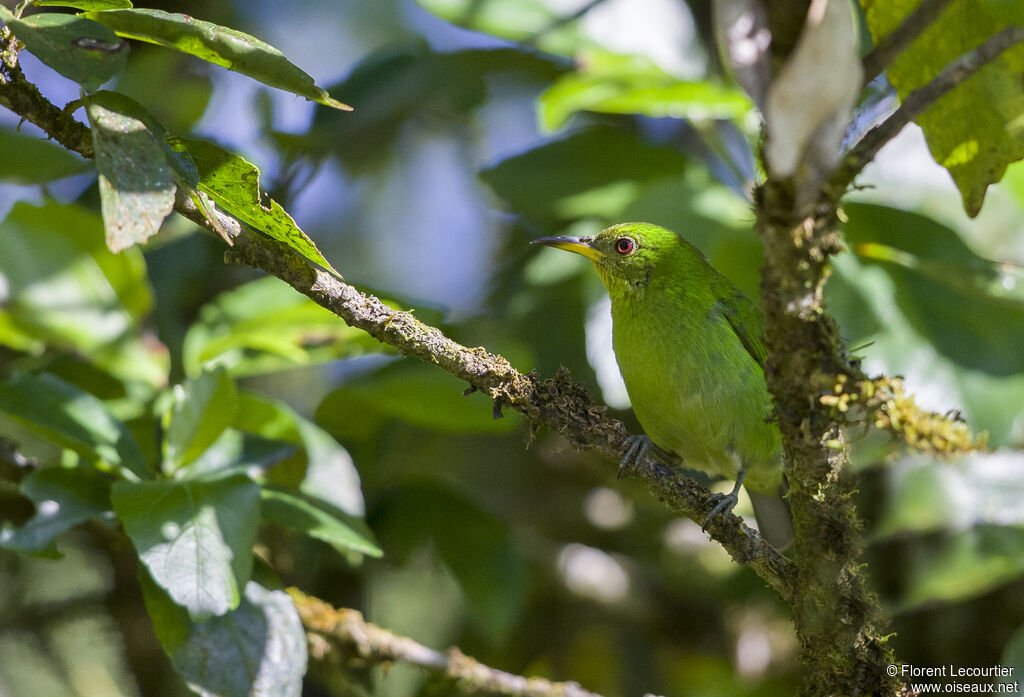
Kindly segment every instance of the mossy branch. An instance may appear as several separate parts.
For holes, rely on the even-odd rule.
[[[529,678],[489,667],[453,648],[443,652],[425,646],[408,637],[400,636],[365,621],[361,613],[353,609],[337,608],[291,587],[287,592],[291,596],[307,634],[311,658],[315,661],[333,661],[348,667],[400,663],[417,667],[432,675],[445,679],[451,683],[455,692],[468,695],[490,695],[494,697],[601,697],[573,682],[554,682],[540,678]]]

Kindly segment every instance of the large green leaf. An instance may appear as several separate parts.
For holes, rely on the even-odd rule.
[[[33,4],[40,6],[57,6],[70,7],[82,10],[94,10],[127,9],[133,6],[130,0],[33,0]]]
[[[113,507],[144,564],[155,581],[196,620],[222,615],[237,607],[252,567],[252,550],[258,525],[260,487],[243,474],[217,480],[121,482],[114,483],[112,494]]]
[[[335,270],[321,253],[314,243],[297,225],[288,213],[276,202],[265,195],[259,184],[259,169],[243,158],[206,141],[178,138],[170,139],[173,146],[186,152],[191,156],[199,171],[199,188],[213,199],[216,203],[248,225],[284,243],[308,259],[337,274]]]
[[[1005,52],[938,101],[916,120],[923,130],[933,157],[949,171],[962,194],[965,209],[972,217],[979,212],[988,186],[1000,180],[1008,164],[1024,157],[1024,130],[1020,126],[1024,113],[1024,83],[1019,79],[1024,70],[1024,46],[1018,46]],[[925,85],[958,56],[976,47],[992,35],[1011,26],[1024,24],[1024,4],[1002,0],[963,0],[951,4],[888,68],[887,75],[903,100],[916,89]],[[871,33],[877,42],[894,30],[919,5],[919,0],[861,0]]]
[[[360,484],[360,477],[348,452],[326,431],[299,415],[286,404],[261,397],[251,393],[241,393],[239,401],[239,410],[234,424],[235,428],[256,434],[264,438],[302,446],[302,452],[285,462],[278,464],[269,471],[268,478],[272,483],[300,490],[307,496],[323,501],[349,515],[360,517],[364,515],[365,507]]]
[[[533,42],[544,51],[569,55],[583,40],[575,23],[561,24],[562,16],[571,14],[570,10],[559,13],[550,2],[542,0],[416,0],[419,5],[451,23],[513,41],[526,41]]]
[[[289,61],[279,50],[246,33],[197,19],[187,15],[170,13],[153,9],[128,9],[84,13],[85,16],[102,23],[121,36],[172,48],[251,77],[267,85],[292,92],[306,98],[336,109],[349,110],[348,106],[330,97],[326,91],[316,85],[311,77]]]
[[[444,372],[420,362],[400,361],[347,383],[329,394],[317,409],[317,421],[330,431],[343,436],[359,437],[377,429],[388,420],[395,419],[414,426],[456,433],[502,433],[516,428],[522,421],[515,415],[495,419],[491,402],[480,394],[463,395],[465,383]]]
[[[274,277],[265,277],[245,284],[220,295],[200,310],[199,319],[190,326],[184,342],[184,363],[187,374],[195,374],[202,364],[215,358],[235,376],[259,374],[382,350],[386,347],[362,331],[348,326],[335,315]]]
[[[37,437],[73,451],[89,462],[102,467],[117,468],[128,477],[145,477],[150,475],[150,469],[143,459],[138,445],[125,426],[111,415],[102,402],[90,394],[51,375],[34,376],[22,373],[0,384],[0,411]]]
[[[115,253],[133,245],[144,243],[158,231],[164,219],[173,209],[176,189],[172,169],[166,158],[163,146],[141,120],[124,111],[111,109],[97,101],[87,100],[86,109],[90,120],[99,178],[100,197],[108,247]]]
[[[265,487],[262,491],[261,515],[265,521],[296,531],[327,543],[344,554],[353,552],[379,558],[383,553],[376,543],[371,532],[362,519],[311,499],[280,488]]]
[[[220,477],[235,473],[243,473],[253,477],[275,464],[294,455],[298,447],[290,443],[265,438],[228,427],[220,435],[217,440],[193,460],[175,471],[174,478],[180,480],[202,478],[207,479]]]
[[[70,14],[50,13],[38,14],[22,19],[17,18],[4,6],[0,4],[0,18],[25,45],[27,49],[43,62],[64,76],[80,84],[88,91],[94,90],[115,76],[124,68],[128,48],[127,43],[105,26],[89,19]]]
[[[185,679],[191,689],[203,697],[300,697],[307,660],[305,633],[291,599],[283,591],[271,591],[250,580],[239,606],[227,614],[195,623],[143,572],[139,573],[147,610],[152,618],[156,634],[176,671]]]
[[[565,199],[592,191],[608,195],[608,186],[620,183],[627,185],[672,175],[681,176],[686,167],[686,157],[671,149],[650,145],[637,135],[620,129],[597,126],[546,144],[481,171],[480,177],[516,211],[540,220],[578,217],[580,213],[576,208],[565,210],[560,206]]]
[[[865,204],[846,204],[847,221],[844,225],[844,232],[853,249],[863,260],[880,265],[891,276],[897,287],[896,299],[907,318],[940,352],[960,364],[996,375],[1009,375],[1024,371],[1024,353],[1019,349],[1024,332],[1024,299],[1019,290],[1004,287],[1005,272],[996,264],[973,254],[952,230],[925,216],[888,207]]]
[[[548,131],[559,130],[577,111],[588,111],[619,114],[641,114],[654,117],[671,117],[697,120],[739,118],[749,112],[752,106],[748,98],[739,90],[708,81],[682,81],[670,75],[646,58],[613,54],[603,51],[590,51],[581,56],[579,69],[562,77],[539,97],[538,110],[541,126]]]
[[[18,184],[40,184],[90,170],[93,166],[88,161],[65,149],[38,137],[0,128],[0,151],[4,155],[0,162],[0,179]]]
[[[50,550],[56,537],[71,528],[90,519],[107,514],[110,510],[110,480],[95,469],[88,468],[45,467],[34,471],[25,477],[20,486],[22,493],[36,505],[36,514],[22,526],[16,529],[5,525],[0,531],[0,546],[20,552],[37,553]]]
[[[171,472],[194,460],[216,441],[221,434],[233,421],[238,407],[237,391],[234,381],[223,367],[218,366],[202,372],[172,390],[171,405],[165,416],[164,461],[164,471]]]

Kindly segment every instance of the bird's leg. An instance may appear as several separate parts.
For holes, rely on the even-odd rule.
[[[652,445],[650,438],[645,435],[630,435],[623,441],[622,450],[624,453],[619,463],[617,478],[622,479],[627,475],[629,470],[639,459],[643,458],[648,450]]]
[[[729,514],[738,502],[738,493],[744,479],[746,473],[744,469],[740,469],[736,481],[735,485],[730,493],[726,494],[713,494],[711,499],[717,503],[705,519],[701,529],[705,530],[709,522],[717,515],[721,515],[723,518]]]

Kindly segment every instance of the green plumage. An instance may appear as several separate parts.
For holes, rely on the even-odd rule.
[[[546,238],[537,242],[583,254],[592,260],[611,298],[614,352],[636,415],[653,444],[680,457],[684,466],[735,479],[745,469],[747,490],[775,498],[783,492],[781,441],[777,426],[769,420],[772,405],[763,374],[765,349],[760,339],[763,325],[760,310],[736,286],[714,269],[696,248],[669,230],[648,223],[618,224],[590,238]],[[778,500],[770,513],[774,542],[784,545],[790,533],[784,503]],[[759,509],[772,506],[763,496],[752,496]]]

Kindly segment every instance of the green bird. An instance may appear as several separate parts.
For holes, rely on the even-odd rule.
[[[772,407],[763,372],[766,350],[761,340],[763,321],[759,308],[711,265],[698,249],[666,228],[644,223],[623,223],[589,237],[545,237],[531,242],[577,253],[591,259],[610,297],[615,355],[635,413],[646,434],[629,438],[621,466],[626,466],[651,444],[678,457],[684,466],[737,481],[731,493],[722,495],[704,525],[715,515],[727,515],[736,504],[740,485],[746,484],[763,537],[778,547],[785,547],[792,540],[792,523],[784,495],[781,438],[776,424],[770,420]]]

